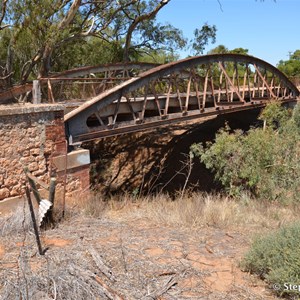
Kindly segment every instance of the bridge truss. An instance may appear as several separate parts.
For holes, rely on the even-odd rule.
[[[263,107],[270,101],[278,101],[285,102],[294,101],[299,95],[299,90],[285,75],[276,68],[263,60],[250,56],[235,54],[218,54],[193,57],[153,68],[110,89],[103,92],[69,113],[65,115],[65,123],[70,145],[94,139],[126,133],[139,131],[172,123],[238,111]]]
[[[22,102],[31,101],[35,103],[53,103],[62,102],[66,104],[67,107],[70,102],[76,103],[75,106],[78,106],[82,102],[99,94],[104,91],[109,89],[145,71],[158,65],[153,63],[115,63],[113,64],[106,64],[94,66],[89,66],[73,69],[52,75],[52,76],[43,78],[22,84],[0,92],[0,104],[11,101],[15,101]]]

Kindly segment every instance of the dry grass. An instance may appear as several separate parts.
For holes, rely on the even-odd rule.
[[[89,218],[106,218],[125,222],[140,219],[147,219],[150,223],[175,226],[201,228],[205,227],[228,228],[276,228],[289,223],[299,220],[299,214],[300,210],[297,205],[284,205],[272,202],[260,202],[250,199],[246,194],[239,199],[234,199],[218,194],[211,194],[193,193],[177,200],[173,200],[165,194],[137,198],[127,194],[109,199],[105,200],[99,195],[85,195],[84,200],[82,196],[78,199],[74,198],[68,203],[64,220],[70,220],[82,215]],[[27,204],[23,207],[20,207],[11,215],[0,217],[0,236],[7,236],[20,233],[31,228],[32,224]],[[61,219],[61,211],[56,208],[55,212],[57,216],[56,219]]]
[[[142,197],[138,199],[129,195],[125,195],[118,199],[114,198],[106,202],[99,197],[92,197],[86,202],[84,207],[81,207],[81,212],[88,216],[97,217],[104,217],[128,221],[138,219],[147,219],[151,222],[161,224],[174,226],[193,227],[203,227],[208,226],[220,228],[234,228],[238,227],[255,228],[276,228],[299,219],[299,208],[295,205],[288,206],[269,202],[260,202],[250,199],[246,194],[240,199],[232,199],[221,195],[203,194],[195,193],[177,200],[173,200],[166,195],[162,194],[155,196]]]
[[[18,268],[4,270],[0,279],[0,288],[1,292],[0,299],[5,299],[9,300],[16,299],[32,300],[68,299],[107,299],[102,286],[97,283],[97,278],[96,273],[99,272],[89,253],[86,249],[73,249],[70,251],[56,253],[40,258],[38,262],[33,263],[30,257],[33,250],[29,247],[24,247],[21,252],[18,259]]]
[[[8,237],[12,235],[16,235],[25,231],[29,231],[32,227],[32,223],[30,214],[27,203],[26,204],[25,202],[24,207],[17,207],[16,211],[14,213],[0,217],[0,237],[4,237],[6,236]]]
[[[200,255],[204,255],[207,241],[213,241],[213,253],[209,253],[206,258],[213,257],[212,270],[220,252],[217,248],[224,233],[231,232],[228,228],[242,228],[242,232],[248,232],[250,227],[258,231],[262,228],[273,228],[297,219],[299,212],[291,206],[287,207],[254,201],[246,198],[235,200],[218,195],[192,194],[179,200],[174,201],[164,194],[153,197],[135,198],[129,195],[104,201],[99,195],[86,198],[75,199],[67,208],[67,220],[56,228],[42,233],[49,238],[62,238],[73,242],[66,246],[51,246],[44,257],[36,255],[36,247],[33,235],[24,235],[24,230],[30,230],[29,217],[24,215],[25,210],[18,211],[15,216],[0,219],[1,231],[6,250],[2,265],[0,263],[0,299],[108,299],[99,280],[103,280],[117,293],[125,295],[124,299],[141,299],[151,291],[159,289],[167,278],[159,275],[169,271],[175,272],[179,283],[190,278],[196,278],[200,282],[192,289],[206,299],[267,299],[257,295],[247,287],[233,286],[225,295],[205,287],[202,280],[211,273],[197,268],[197,262],[187,257],[192,248]],[[103,261],[113,272],[116,281],[107,278],[100,270],[92,255],[95,251],[100,255]],[[165,299],[192,299],[187,297],[176,297],[185,290],[185,286],[179,285],[169,290]],[[245,239],[235,235],[230,240],[230,251],[234,251],[240,245],[244,245]],[[151,249],[162,251],[161,257],[147,255]],[[24,242],[20,248],[15,246],[21,238]],[[182,258],[172,257],[173,253],[182,254]],[[19,226],[18,232],[13,230],[15,225]],[[195,228],[200,230],[186,230],[186,228]],[[229,245],[227,239],[223,245]],[[94,246],[94,252],[89,250]],[[208,230],[208,226],[213,228]],[[210,260],[206,261],[210,265]]]

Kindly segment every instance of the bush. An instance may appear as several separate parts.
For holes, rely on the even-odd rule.
[[[193,145],[191,149],[209,169],[215,172],[216,179],[220,181],[228,192],[232,195],[238,195],[244,190],[248,191],[258,198],[273,200],[278,200],[284,202],[298,200],[300,199],[300,145],[299,141],[300,137],[299,117],[300,113],[298,105],[295,109],[292,117],[288,118],[288,114],[284,108],[272,103],[261,113],[261,118],[265,118],[267,126],[265,129],[259,128],[252,128],[246,134],[240,130],[231,133],[229,128],[225,128],[218,132],[214,143],[209,143],[204,147],[201,145]]]
[[[267,236],[259,238],[255,240],[249,252],[246,254],[241,263],[242,269],[258,275],[267,281],[276,293],[281,296],[300,296],[300,292],[298,286],[300,287],[300,222],[287,227],[283,227],[279,230]]]

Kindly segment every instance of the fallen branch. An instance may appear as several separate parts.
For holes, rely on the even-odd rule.
[[[89,252],[91,255],[98,268],[101,272],[102,273],[110,280],[115,281],[115,279],[110,268],[105,265],[100,256],[94,248],[90,248],[89,251]]]
[[[112,300],[125,300],[121,297],[105,283],[99,276],[96,275],[93,277],[97,282],[102,287],[103,291],[108,298]]]
[[[171,276],[168,280],[162,287],[155,291],[145,296],[142,300],[150,300],[150,299],[154,300],[158,298],[165,293],[173,286],[177,284],[177,279],[175,275],[173,276]]]
[[[120,296],[102,280],[99,276],[88,270],[85,270],[78,266],[74,266],[75,275],[80,277],[86,282],[90,280],[87,278],[91,278],[94,279],[97,284],[97,286],[101,292],[107,296],[110,300],[123,300],[125,299]]]

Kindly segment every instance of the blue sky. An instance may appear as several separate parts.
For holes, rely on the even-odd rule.
[[[249,49],[249,54],[260,58],[276,66],[280,59],[287,60],[290,52],[300,49],[300,0],[278,0],[275,2],[272,0],[266,0],[262,2],[259,0],[220,0],[222,10],[217,0],[172,0],[158,13],[158,21],[164,23],[170,23],[183,31],[183,35],[190,39],[193,37],[193,32],[196,27],[200,27],[206,22],[210,25],[216,25],[217,29],[217,39],[215,44],[207,46],[205,53],[216,46],[222,44],[231,49],[240,47]],[[181,54],[181,59],[192,53],[184,51]]]

